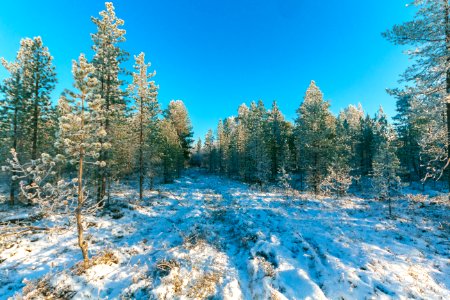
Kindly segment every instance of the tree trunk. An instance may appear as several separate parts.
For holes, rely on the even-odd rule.
[[[143,156],[143,149],[144,145],[143,136],[143,99],[141,99],[140,108],[140,123],[139,144],[139,200],[142,201],[143,199],[143,186],[144,177]]]
[[[34,96],[33,111],[32,132],[33,130],[32,137],[32,146],[31,157],[32,161],[37,159],[37,141],[38,137],[39,111],[39,75],[38,70],[35,70],[37,78],[36,77],[34,88]],[[31,185],[33,180],[29,179],[29,185]],[[31,200],[28,200],[28,205],[32,204]]]
[[[389,195],[388,199],[389,211],[389,217],[392,218],[392,207],[391,202],[391,198]]]
[[[84,231],[82,221],[82,208],[84,201],[83,191],[82,187],[83,167],[83,155],[81,155],[79,161],[78,184],[78,205],[76,211],[75,210],[76,216],[77,227],[78,239],[78,244],[81,250],[84,262],[85,268],[87,268],[89,263],[88,250],[88,246],[87,241],[84,240]]]
[[[16,150],[17,150],[17,133],[18,113],[18,108],[16,104],[14,109],[13,126],[13,149]],[[10,188],[10,205],[14,205],[15,199],[15,179],[14,181],[11,177]],[[16,175],[16,172],[12,171],[12,177]]]
[[[450,202],[450,100],[447,100],[446,106],[447,110],[447,161],[447,174],[448,192],[448,199]],[[447,87],[450,89],[450,86]]]
[[[446,90],[447,94],[446,101],[446,107],[447,113],[446,111],[447,123],[447,175],[447,180],[449,191],[448,198],[450,202],[450,168],[449,164],[450,156],[450,70],[448,66],[450,63],[450,25],[449,14],[450,10],[448,1],[444,0],[445,10],[445,26],[447,59],[447,63],[446,84]]]
[[[109,118],[111,101],[110,96],[110,78],[109,74],[105,83],[102,76],[101,89],[102,94],[106,88],[106,92],[104,97],[105,101],[105,130],[108,136],[110,133],[109,128],[110,130],[110,122]],[[101,167],[99,174],[100,176],[99,181],[99,185],[97,199],[98,203],[102,206],[106,193],[107,180],[107,176],[109,176],[107,168],[108,168],[108,162],[106,167]],[[108,159],[108,155],[107,150],[101,150],[100,156],[101,160],[106,162]]]
[[[39,108],[39,75],[35,82],[34,101],[33,121],[33,125],[32,148],[31,159],[34,160],[37,158],[37,149],[38,129]]]
[[[319,177],[318,170],[318,154],[316,153],[314,153],[314,169],[313,174],[314,194],[317,195],[318,195],[318,188],[319,182],[318,175]]]
[[[78,178],[78,203],[77,208],[75,212],[76,216],[77,227],[78,239],[78,244],[82,252],[84,263],[85,268],[87,268],[89,263],[88,250],[88,246],[87,241],[84,240],[84,231],[82,221],[82,208],[84,203],[83,186],[83,174],[84,152],[84,148],[80,145],[79,153],[80,153],[79,163]],[[84,96],[81,103],[81,128],[84,128]],[[81,139],[84,140],[84,138]]]
[[[102,194],[101,187],[102,187],[101,183],[102,173],[103,171],[101,166],[98,166],[96,170],[97,190],[97,203],[99,203],[100,204],[102,199],[101,194]],[[104,80],[104,76],[102,75],[100,79],[100,92],[99,92],[102,98],[104,97],[104,84],[105,86]],[[100,150],[99,156],[100,160],[104,160],[104,150]],[[100,124],[103,128],[104,124],[104,122],[105,121],[101,120]],[[100,143],[103,144],[104,142],[103,138],[100,138]],[[101,74],[103,74],[103,65],[101,65]]]

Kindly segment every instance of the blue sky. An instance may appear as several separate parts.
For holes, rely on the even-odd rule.
[[[240,103],[262,99],[268,108],[275,98],[288,119],[293,120],[310,80],[315,80],[331,104],[335,113],[349,104],[361,103],[367,112],[373,114],[381,103],[391,117],[395,112],[395,100],[384,92],[387,87],[396,87],[399,74],[406,68],[409,62],[400,48],[391,45],[381,37],[381,32],[400,22],[410,19],[414,11],[405,7],[406,0],[361,1],[357,0],[281,0],[277,1],[251,0],[118,0],[114,2],[118,16],[124,19],[127,41],[123,47],[132,55],[144,51],[158,73],[154,80],[160,85],[159,99],[164,107],[172,99],[182,99],[187,106],[193,123],[196,137],[203,136],[210,127],[215,127],[218,119],[235,114]],[[21,38],[40,35],[54,56],[59,82],[52,98],[56,100],[63,89],[71,87],[71,60],[78,57],[80,51],[90,55],[90,34],[96,30],[89,18],[104,8],[104,1],[92,0],[20,0],[0,2],[0,55],[9,60],[14,58]],[[0,81],[6,76],[6,71],[0,69]]]

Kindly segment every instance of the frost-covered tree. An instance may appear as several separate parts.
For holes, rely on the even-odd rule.
[[[201,167],[202,163],[202,142],[201,138],[199,138],[196,143],[195,148],[194,146],[194,151],[191,157],[191,165],[197,167]]]
[[[228,125],[230,125],[225,121],[219,120],[217,127],[217,158],[218,170],[220,174],[223,174],[227,172],[227,165],[226,161],[228,160],[229,150],[229,129]]]
[[[76,180],[71,181],[57,180],[57,164],[65,162],[63,155],[57,155],[53,158],[48,153],[42,153],[38,159],[29,161],[24,163],[19,159],[18,154],[13,148],[10,152],[11,156],[7,160],[7,165],[2,166],[2,170],[9,171],[13,174],[14,180],[19,182],[19,194],[30,203],[37,206],[33,208],[43,215],[51,215],[55,213],[65,213],[72,205],[71,201],[75,192],[75,186]]]
[[[357,174],[359,176],[368,176],[372,172],[374,149],[375,151],[374,138],[374,120],[368,115],[363,119],[361,119],[360,132],[359,131],[358,142],[356,148],[357,153],[356,156],[359,161],[359,166]]]
[[[393,118],[395,122],[394,124],[397,132],[399,145],[397,154],[401,164],[401,169],[402,177],[410,181],[416,180],[424,178],[426,171],[423,167],[422,158],[425,158],[421,152],[421,140],[426,129],[426,125],[429,121],[426,114],[422,115],[417,114],[416,108],[418,104],[414,98],[408,95],[397,96],[397,115]]]
[[[395,144],[396,140],[396,135],[392,126],[388,123],[387,118],[381,107],[375,118],[375,137],[377,141],[375,153],[373,160],[372,182],[374,190],[378,198],[380,199],[389,201],[389,214],[392,215],[391,204],[391,198],[397,194],[398,194],[401,187],[401,182],[398,174],[400,163],[396,155],[396,148]]]
[[[238,129],[237,118],[233,116],[225,119],[223,123],[224,125],[224,131],[226,139],[227,144],[225,145],[226,149],[225,148],[226,158],[225,156],[226,161],[224,162],[225,166],[226,174],[231,177],[235,176],[239,173],[238,169],[239,159],[239,151],[237,141]]]
[[[265,137],[268,149],[270,160],[270,174],[271,180],[276,180],[280,171],[286,172],[289,168],[289,161],[290,157],[289,155],[288,140],[291,129],[288,122],[286,122],[282,113],[279,109],[276,101],[273,101],[271,109],[268,113],[267,128]]]
[[[205,164],[209,172],[213,172],[216,171],[216,155],[215,138],[212,129],[209,129],[205,136],[204,141],[204,148],[205,158]]]
[[[367,149],[363,149],[363,146],[361,130],[362,124],[364,117],[364,112],[360,103],[358,106],[350,105],[339,113],[337,127],[337,139],[343,139],[349,156],[347,162],[351,170],[352,175],[361,176],[361,164],[363,153]],[[335,145],[340,146],[341,143],[337,142]]]
[[[159,123],[160,127],[159,132],[160,132],[162,160],[162,175],[164,183],[171,183],[178,173],[179,162],[183,159],[183,149],[180,142],[176,129],[171,121],[166,118]]]
[[[252,182],[257,183],[261,186],[269,180],[270,170],[270,160],[265,137],[266,133],[265,130],[267,119],[267,112],[262,101],[260,99],[257,103],[253,101],[250,106],[245,122],[246,137],[245,144],[245,150],[246,164],[244,168],[245,180]]]
[[[43,134],[50,129],[51,114],[55,112],[51,108],[50,98],[51,92],[55,89],[56,79],[55,67],[53,65],[53,59],[48,49],[43,43],[41,37],[36,37],[32,39],[28,38],[21,40],[21,49],[19,52],[19,58],[20,64],[23,69],[23,87],[27,90],[26,95],[30,98],[28,99],[29,107],[25,108],[29,110],[30,122],[29,126],[31,146],[31,159],[37,159],[39,154],[42,150],[41,144],[46,141]],[[54,138],[51,135],[46,137]]]
[[[125,35],[126,31],[123,29],[124,21],[116,16],[115,9],[111,2],[105,2],[106,9],[100,12],[100,18],[90,17],[97,29],[91,36],[93,43],[92,49],[94,52],[92,63],[95,68],[94,75],[98,82],[95,91],[104,101],[101,113],[103,114],[104,124],[102,124],[107,134],[99,140],[102,143],[108,143],[112,144],[112,148],[116,147],[115,143],[121,141],[113,136],[112,132],[121,133],[112,127],[122,123],[121,118],[125,112],[126,105],[124,94],[120,87],[122,82],[118,76],[124,72],[121,64],[128,58],[128,54],[119,46],[125,41]],[[118,158],[113,156],[113,149],[100,151],[101,160],[107,162],[106,168],[99,167],[98,172],[98,186],[97,199],[99,202],[105,197],[108,183],[111,179],[111,170],[108,168],[113,165],[111,161]]]
[[[4,93],[5,97],[0,103],[1,105],[0,109],[1,143],[1,158],[0,163],[5,163],[10,149],[14,149],[14,151],[22,151],[24,140],[24,129],[27,119],[26,108],[28,104],[27,99],[27,92],[23,86],[23,68],[20,64],[20,61],[9,63],[6,60],[2,59],[2,63],[9,73],[10,77],[6,78],[1,86],[1,91]],[[15,200],[15,196],[17,191],[17,182],[13,179],[15,174],[12,174],[10,184],[10,204],[13,205]]]
[[[330,193],[334,194],[338,196],[344,196],[347,192],[351,185],[353,181],[353,176],[350,175],[350,170],[349,166],[338,161],[334,160],[330,165],[327,170],[327,174],[324,178],[320,184],[321,190],[326,194]]]
[[[139,184],[139,199],[143,200],[143,191],[144,177],[146,173],[146,167],[145,160],[150,160],[151,152],[150,154],[149,148],[155,148],[155,145],[148,145],[148,139],[151,130],[156,130],[158,111],[159,113],[159,107],[156,99],[157,95],[157,87],[151,78],[157,73],[153,72],[148,74],[148,67],[150,67],[150,63],[145,62],[145,53],[141,53],[135,57],[135,65],[134,67],[136,71],[133,75],[133,82],[129,85],[129,90],[135,102],[136,115],[134,117],[138,136],[137,140],[138,150],[138,162]]]
[[[417,104],[412,114],[408,114],[408,123],[414,123],[416,119],[426,116],[427,124],[422,132],[421,145],[422,151],[426,151],[426,159],[429,167],[427,176],[438,178],[442,175],[444,169],[449,169],[450,153],[450,5],[448,0],[415,0],[411,4],[416,7],[416,13],[412,20],[396,26],[383,34],[387,39],[395,44],[411,46],[411,50],[406,52],[414,63],[402,74],[402,80],[405,84],[405,88],[390,90],[391,93],[397,95],[399,101],[403,101],[411,96]],[[450,176],[448,175],[448,184],[450,188]]]
[[[232,143],[233,152],[234,150],[235,159],[232,160],[233,164],[231,168],[236,170],[239,177],[245,180],[247,180],[249,176],[246,171],[247,171],[248,159],[246,153],[246,144],[248,133],[246,129],[248,121],[249,108],[248,108],[245,103],[239,106],[238,111],[238,115],[236,119],[236,128],[233,136]]]
[[[350,164],[352,157],[352,137],[350,134],[350,123],[348,123],[345,115],[341,113],[336,120],[336,133],[334,141],[334,147],[330,165],[328,167],[327,174],[321,184],[321,189],[326,193],[332,193],[338,196],[342,196],[346,194],[353,181],[354,177],[351,175],[352,169]]]
[[[303,102],[297,111],[298,118],[296,120],[296,136],[299,155],[301,159],[298,163],[301,165],[300,169],[303,169],[306,173],[308,185],[316,194],[319,193],[320,185],[326,174],[333,154],[335,130],[335,118],[329,110],[330,103],[323,100],[323,94],[312,80],[306,92]]]
[[[82,252],[85,265],[87,265],[89,260],[88,253],[88,244],[83,235],[84,231],[82,213],[86,206],[86,192],[84,186],[84,176],[86,164],[100,165],[104,166],[105,162],[99,160],[101,149],[109,147],[109,143],[100,143],[98,140],[106,135],[104,127],[102,108],[104,101],[95,91],[97,80],[93,75],[95,71],[95,67],[89,63],[83,54],[81,54],[78,62],[73,61],[72,71],[74,78],[74,86],[77,92],[67,91],[69,97],[61,96],[58,106],[61,114],[60,121],[59,142],[69,160],[77,169],[78,174],[77,181],[77,208],[75,211],[78,233],[78,244]]]
[[[291,185],[291,181],[292,179],[290,174],[286,171],[284,167],[280,167],[279,171],[277,172],[277,176],[276,180],[277,184],[283,191],[287,197],[289,196],[292,188]]]
[[[171,100],[167,108],[164,112],[165,118],[171,121],[176,131],[180,141],[183,150],[184,160],[185,161],[181,161],[180,169],[184,168],[184,162],[188,160],[190,154],[193,141],[192,137],[193,133],[192,125],[189,117],[187,109],[182,100]]]
[[[4,161],[7,155],[7,150],[9,145],[10,146],[13,139],[10,134],[10,120],[9,109],[6,103],[5,99],[0,99],[0,164],[4,163]],[[1,85],[0,88],[1,90]]]

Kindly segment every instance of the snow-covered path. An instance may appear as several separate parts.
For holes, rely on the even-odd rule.
[[[317,200],[289,198],[277,192],[259,192],[244,184],[213,176],[193,172],[171,185],[162,186],[162,191],[149,193],[145,203],[131,203],[101,217],[91,217],[87,219],[91,254],[95,255],[106,248],[118,258],[116,263],[96,265],[83,274],[77,275],[70,269],[80,257],[74,233],[70,231],[30,234],[18,239],[11,247],[3,249],[0,255],[0,296],[6,298],[21,290],[23,278],[36,279],[48,274],[47,280],[54,290],[79,299],[90,297],[98,298],[183,299],[214,297],[220,299],[372,299],[450,299],[450,274],[449,207],[431,202],[424,205],[408,201],[397,201],[394,206],[395,220],[387,219],[385,205],[379,202],[359,199],[327,199]],[[118,187],[114,197],[119,204],[134,199],[135,192],[125,187]],[[36,226],[58,226],[63,220],[49,219],[34,222]],[[0,220],[12,212],[3,207]]]

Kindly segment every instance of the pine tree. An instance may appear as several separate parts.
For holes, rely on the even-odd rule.
[[[29,113],[30,101],[30,94],[25,83],[25,73],[26,56],[25,51],[26,49],[24,40],[21,40],[21,46],[14,62],[8,62],[2,58],[1,60],[2,64],[9,73],[10,77],[5,79],[1,87],[1,91],[6,96],[1,102],[1,128],[2,140],[1,151],[2,156],[1,163],[5,162],[11,148],[16,152],[20,153],[20,158],[25,158],[25,148],[32,148],[26,145],[28,141],[26,133],[31,117]],[[13,205],[15,200],[15,196],[17,189],[17,182],[14,180],[15,174],[12,174],[10,184],[10,204]]]
[[[391,93],[397,95],[399,101],[404,101],[405,97],[411,97],[417,100],[418,107],[414,108],[416,112],[407,117],[413,119],[426,116],[427,123],[425,131],[421,131],[423,147],[427,153],[429,177],[439,178],[445,169],[449,170],[450,160],[450,3],[446,0],[422,0],[411,3],[417,7],[413,20],[394,27],[383,34],[389,41],[399,45],[410,45],[412,49],[406,52],[414,62],[402,75],[402,79],[406,84],[405,88],[390,90]],[[447,181],[450,189],[450,175],[448,174]]]
[[[160,123],[160,127],[159,131],[161,136],[161,140],[162,164],[162,175],[164,183],[168,183],[172,182],[178,172],[178,167],[180,159],[183,159],[183,150],[176,129],[171,121],[165,118]]]
[[[364,119],[364,112],[360,103],[358,106],[350,105],[341,111],[338,117],[337,130],[337,139],[345,139],[344,143],[349,147],[346,149],[349,153],[348,163],[353,175],[357,177],[361,176],[361,163],[363,154],[362,152],[368,150],[363,148],[362,135],[361,133],[362,123]],[[342,143],[338,142],[335,144],[338,145]]]
[[[245,104],[241,104],[238,109],[238,113],[236,129],[234,137],[234,145],[236,153],[235,163],[235,167],[241,179],[245,181],[249,181],[250,177],[248,170],[249,161],[246,148],[246,144],[248,136],[247,125],[249,123],[248,118],[249,112],[249,108]]]
[[[219,120],[217,127],[217,157],[218,171],[221,175],[222,174],[226,173],[227,169],[226,166],[227,166],[226,162],[228,157],[229,137],[229,131],[228,133],[227,123],[222,121],[223,120]]]
[[[91,17],[91,21],[97,26],[97,32],[91,35],[93,46],[94,56],[92,62],[95,68],[94,75],[98,82],[96,89],[96,93],[100,95],[104,102],[102,109],[104,123],[103,125],[107,133],[100,141],[102,143],[111,143],[113,148],[116,147],[115,142],[121,142],[113,136],[112,132],[119,132],[111,127],[121,123],[121,118],[124,115],[126,106],[124,95],[120,88],[122,83],[118,76],[124,72],[121,65],[129,56],[119,45],[125,41],[125,30],[121,28],[124,24],[124,21],[116,16],[115,9],[111,2],[105,2],[106,10],[100,11],[100,18]],[[113,164],[110,162],[114,160],[112,149],[102,150],[100,154],[102,160],[108,163],[106,168],[99,168],[98,173],[98,184],[97,201],[101,202],[101,200],[105,197],[109,183],[111,179],[111,170],[107,169]]]
[[[358,176],[368,176],[372,171],[373,161],[373,157],[375,149],[374,140],[374,120],[368,115],[363,119],[361,119],[361,123],[359,135],[358,139],[358,143],[356,146],[357,156],[359,160],[359,169]]]
[[[189,117],[188,112],[182,100],[172,100],[169,104],[168,108],[164,112],[164,117],[171,122],[176,131],[179,138],[180,143],[183,150],[183,156],[178,163],[177,171],[179,176],[181,171],[184,167],[186,162],[188,162],[193,140],[192,138],[193,134],[191,122]]]
[[[267,127],[265,138],[266,138],[270,160],[270,176],[272,181],[278,178],[278,172],[282,171],[285,172],[288,168],[289,162],[288,136],[289,138],[289,126],[280,110],[279,109],[276,101],[273,101],[271,109],[268,114]]]
[[[205,160],[205,164],[207,167],[209,172],[213,173],[216,169],[216,152],[214,135],[212,129],[209,129],[205,136],[204,143]]]
[[[332,156],[333,150],[335,131],[335,118],[331,113],[329,109],[330,103],[323,100],[323,95],[313,80],[306,92],[303,103],[297,111],[298,117],[296,121],[296,131],[299,155],[301,158],[301,164],[305,166],[304,169],[306,171],[307,179],[310,188],[317,194],[319,193],[320,184],[326,175]]]
[[[338,196],[342,196],[346,194],[353,181],[354,177],[351,175],[352,171],[350,163],[352,156],[351,148],[352,144],[352,137],[350,134],[350,124],[347,120],[345,115],[342,112],[336,120],[336,135],[334,141],[334,147],[331,162],[327,170],[327,174],[321,184],[321,189],[326,193],[330,192],[335,194]]]
[[[388,123],[387,118],[382,109],[380,109],[376,116],[375,126],[376,129],[375,134],[377,142],[376,145],[376,149],[373,161],[372,182],[375,191],[380,199],[389,201],[389,215],[392,216],[391,199],[394,196],[399,192],[401,186],[401,182],[398,174],[400,163],[396,155],[396,149],[395,145],[396,137],[395,132],[390,124]]]
[[[399,145],[398,152],[398,157],[401,163],[401,172],[403,173],[403,177],[407,178],[411,182],[418,179],[422,179],[425,174],[425,170],[423,170],[421,158],[421,146],[420,142],[426,127],[427,121],[424,116],[416,115],[414,109],[416,105],[414,98],[408,95],[403,96],[397,96],[397,114],[394,118],[396,130],[398,134]]]
[[[85,265],[87,266],[89,261],[88,250],[88,244],[83,235],[84,230],[83,223],[82,212],[86,205],[86,201],[84,183],[84,176],[86,164],[104,165],[105,161],[99,161],[99,153],[102,147],[109,147],[107,143],[99,143],[98,139],[105,136],[106,132],[103,126],[103,117],[102,112],[103,100],[99,95],[95,93],[95,87],[97,83],[96,78],[92,76],[95,71],[95,67],[86,60],[85,56],[81,54],[78,62],[74,61],[72,69],[74,80],[74,86],[79,92],[67,92],[71,97],[62,96],[59,102],[59,107],[61,115],[60,122],[59,142],[65,150],[66,155],[70,158],[70,162],[77,167],[78,175],[77,181],[78,187],[77,193],[78,197],[78,204],[75,212],[78,232],[78,244],[82,252]]]
[[[226,156],[225,167],[227,176],[233,177],[239,175],[239,157],[238,138],[237,140],[238,134],[238,121],[236,117],[227,117],[224,122],[224,131],[227,139],[226,152]]]
[[[136,71],[133,75],[133,82],[130,84],[129,89],[135,102],[137,112],[135,118],[137,124],[138,140],[138,161],[139,183],[139,198],[142,202],[143,196],[143,190],[144,178],[146,171],[144,158],[144,154],[148,154],[147,148],[153,145],[148,145],[147,138],[150,134],[149,130],[155,130],[155,124],[157,123],[158,105],[156,98],[157,94],[157,88],[154,81],[149,81],[156,73],[148,73],[147,69],[151,66],[145,62],[145,53],[141,53],[135,57],[136,62],[134,67]],[[147,155],[145,155],[149,159],[151,158]]]
[[[30,115],[30,139],[32,143],[31,148],[31,159],[37,159],[39,154],[43,152],[40,146],[41,141],[45,140],[42,135],[50,128],[44,126],[50,121],[52,112],[50,100],[50,94],[54,89],[57,81],[56,78],[55,68],[52,63],[53,59],[47,47],[43,45],[42,37],[36,37],[32,39],[28,38],[21,40],[22,55],[20,64],[23,66],[24,80],[24,88],[26,88],[31,110]]]
[[[267,120],[267,113],[263,103],[260,99],[258,103],[252,102],[249,109],[245,126],[246,132],[245,151],[247,164],[245,169],[245,173],[248,181],[257,183],[261,186],[268,181],[270,172],[270,161],[265,138],[265,127]]]
[[[197,141],[196,145],[195,145],[193,154],[191,158],[191,165],[197,167],[201,167],[202,165],[202,141],[200,137]]]

